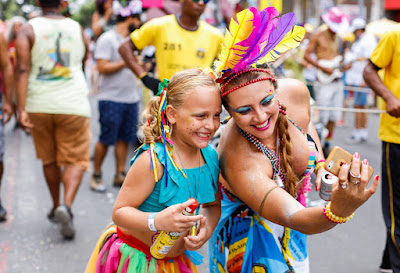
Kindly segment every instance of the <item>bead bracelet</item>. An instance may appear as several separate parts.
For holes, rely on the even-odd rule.
[[[330,221],[336,224],[340,224],[344,223],[353,218],[354,214],[354,213],[347,217],[342,217],[338,216],[333,213],[332,212],[330,208],[331,202],[328,202],[323,209],[323,212],[326,218]]]
[[[314,170],[314,173],[317,174],[319,169],[325,164],[326,160],[324,159],[320,160],[319,159]]]

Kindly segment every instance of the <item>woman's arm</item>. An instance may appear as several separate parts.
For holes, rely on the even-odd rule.
[[[297,230],[305,234],[310,234],[319,233],[330,229],[336,225],[325,218],[322,207],[316,208],[305,208],[283,189],[279,188],[272,179],[272,166],[262,153],[255,153],[248,156],[239,155],[226,157],[221,156],[223,171],[233,194],[248,205],[255,211],[268,220],[283,226]],[[377,179],[374,180],[372,185],[369,189],[365,189],[368,183],[368,174],[367,165],[363,164],[363,169],[361,183],[357,185],[348,182],[348,186],[345,190],[336,183],[333,187],[331,203],[331,209],[334,214],[342,217],[346,217],[350,215],[370,197],[376,190],[378,183]],[[350,166],[342,166],[339,176],[339,180],[347,182]],[[352,165],[354,169],[359,168],[360,163],[360,159],[353,158]]]
[[[141,231],[149,231],[148,222],[149,212],[141,212],[138,208],[147,198],[152,192],[155,186],[154,175],[150,168],[150,154],[144,151],[138,158],[131,167],[122,186],[116,201],[114,205],[112,217],[115,224],[128,230]],[[182,211],[193,202],[187,201],[183,203],[174,205],[167,208],[156,214],[154,223],[157,230],[172,231],[185,231],[192,226],[194,222],[202,218],[202,215],[192,216],[183,216]],[[162,178],[164,169],[160,162],[157,159],[157,176]]]

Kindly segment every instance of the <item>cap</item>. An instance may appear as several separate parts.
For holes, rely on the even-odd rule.
[[[354,18],[356,19],[352,20],[350,28],[350,31],[353,32],[359,29],[364,29],[366,26],[366,21],[362,18]]]

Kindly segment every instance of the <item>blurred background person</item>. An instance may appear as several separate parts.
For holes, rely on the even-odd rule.
[[[88,45],[81,27],[77,22],[61,14],[61,0],[39,0],[38,4],[42,9],[42,15],[28,21],[17,35],[16,45],[17,61],[17,82],[18,108],[21,126],[30,128],[32,135],[37,157],[42,161],[43,170],[46,182],[51,195],[53,205],[48,214],[49,221],[60,223],[60,231],[65,239],[73,239],[76,231],[73,222],[72,205],[83,177],[84,171],[88,169],[90,158],[90,119],[91,111],[88,96],[88,90],[83,71],[84,64],[87,56]],[[63,197],[63,203],[60,202],[61,182],[64,186]]]
[[[206,67],[211,65],[219,52],[223,36],[219,30],[203,21],[200,18],[209,0],[181,0],[181,13],[177,15],[168,15],[154,19],[146,23],[140,28],[131,33],[130,37],[120,47],[119,52],[129,68],[142,80],[143,84],[156,94],[160,80],[169,79],[177,72],[186,69],[196,67]],[[158,77],[154,78],[148,75],[146,71],[136,58],[135,51],[141,50],[146,46],[154,45],[156,49],[155,53]]]
[[[20,16],[14,16],[9,20],[8,25],[7,37],[8,49],[8,53],[10,58],[11,64],[11,69],[12,69],[14,73],[13,73],[15,76],[16,62],[16,56],[15,43],[16,37],[18,32],[22,26],[26,21],[26,19]],[[12,91],[11,100],[11,104],[13,108],[13,112],[15,117],[16,122],[15,124],[15,128],[18,128],[19,126],[18,118],[16,108],[16,94],[13,89]],[[13,79],[14,83],[13,86],[15,86],[15,78]]]
[[[343,42],[337,34],[348,29],[349,25],[349,18],[337,7],[331,7],[328,12],[322,15],[322,20],[326,23],[327,27],[317,32],[312,35],[304,56],[305,61],[317,68],[317,86],[315,86],[316,105],[328,107],[342,107],[344,98],[344,86],[341,78],[343,74],[339,68],[343,59]],[[341,112],[337,111],[327,111],[325,110],[320,112],[320,116],[321,122],[325,125],[329,132],[323,148],[325,156],[329,155],[331,142],[333,135],[335,123],[341,119]],[[317,60],[312,57],[314,52]]]
[[[400,72],[400,27],[396,26],[393,30],[387,32],[377,45],[365,67],[363,74],[364,81],[369,85],[374,92],[384,100],[382,107],[386,112],[381,115],[378,135],[382,142],[381,164],[382,178],[382,209],[384,220],[386,227],[386,244],[379,270],[381,272],[389,272],[400,273],[400,253],[399,249],[400,239],[400,230],[398,225],[400,217],[400,200],[398,197],[400,193],[400,170],[399,166],[400,156]],[[378,73],[380,69],[384,69],[384,77],[383,82]]]
[[[113,11],[112,7],[113,3],[113,0],[96,0],[96,10],[93,14],[92,19],[92,27],[94,38],[97,39],[103,32],[108,30],[112,28],[115,23],[114,19],[113,18]]]
[[[126,68],[125,63],[118,52],[119,46],[130,33],[132,29],[136,29],[141,25],[140,16],[142,9],[141,0],[128,1],[125,7],[118,1],[119,7],[114,4],[114,13],[117,22],[115,27],[102,34],[98,39],[94,57],[95,57],[100,75],[99,82],[98,104],[100,128],[100,133],[99,140],[95,146],[93,161],[94,169],[91,179],[90,187],[93,191],[104,192],[106,188],[102,179],[101,166],[108,150],[109,146],[114,145],[114,150],[116,166],[115,174],[113,182],[114,186],[121,186],[126,176],[125,169],[125,165],[128,147],[128,143],[136,144],[137,140],[138,110],[142,92],[141,83],[132,72],[130,69]]]
[[[352,45],[350,51],[346,53],[344,62],[351,65],[350,69],[345,72],[346,76],[345,79],[346,85],[357,88],[366,87],[362,74],[369,58],[377,45],[377,39],[365,32],[366,22],[363,18],[357,18],[352,21],[350,29],[353,32],[355,37],[355,41]],[[351,144],[354,143],[359,143],[367,141],[368,137],[368,113],[361,113],[355,112],[355,127],[350,138],[345,141]],[[367,109],[367,102],[368,92],[354,90],[354,108],[359,109]]]
[[[6,40],[2,32],[0,32],[0,70],[2,73],[3,77],[0,81],[0,85],[3,89],[0,94],[1,111],[0,118],[0,190],[1,188],[1,183],[4,169],[3,158],[5,145],[4,140],[4,124],[8,122],[12,114],[12,107],[10,102],[11,100],[11,95],[13,87],[13,71],[11,63],[8,55],[7,44]],[[6,220],[7,213],[1,202],[1,195],[0,197],[0,222]]]

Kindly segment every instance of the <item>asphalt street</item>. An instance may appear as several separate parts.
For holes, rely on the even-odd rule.
[[[65,241],[60,234],[58,226],[48,221],[46,216],[51,206],[51,200],[45,182],[40,162],[36,158],[31,137],[20,130],[14,130],[14,121],[5,127],[5,137],[6,145],[4,161],[5,169],[2,183],[1,200],[8,212],[8,220],[0,224],[0,273],[41,272],[57,272],[62,273],[83,272],[99,235],[104,227],[110,222],[113,203],[118,193],[118,188],[112,187],[114,169],[113,148],[110,149],[103,165],[103,176],[109,190],[104,194],[94,193],[89,189],[90,171],[85,175],[73,206],[74,220],[77,231],[75,239],[71,241]],[[355,216],[351,221],[322,234],[309,236],[308,242],[311,273],[334,273],[338,272],[367,273],[376,273],[379,265],[385,239],[385,233],[380,202],[380,188],[363,207],[356,211]],[[334,137],[333,142],[351,152],[358,151],[375,169],[375,174],[380,174],[380,159],[381,143],[376,135],[380,116],[370,114],[369,125],[369,139],[367,143],[354,145],[347,145],[343,139],[350,136],[353,122],[353,114],[346,114],[344,127],[338,128]],[[97,120],[96,107],[93,107],[92,130],[92,148],[97,139],[99,131]],[[314,192],[309,195],[310,200],[318,200],[318,194]],[[200,272],[209,272],[206,264],[200,267]],[[206,256],[207,252],[205,246],[200,252]],[[130,147],[130,157],[135,147]]]

